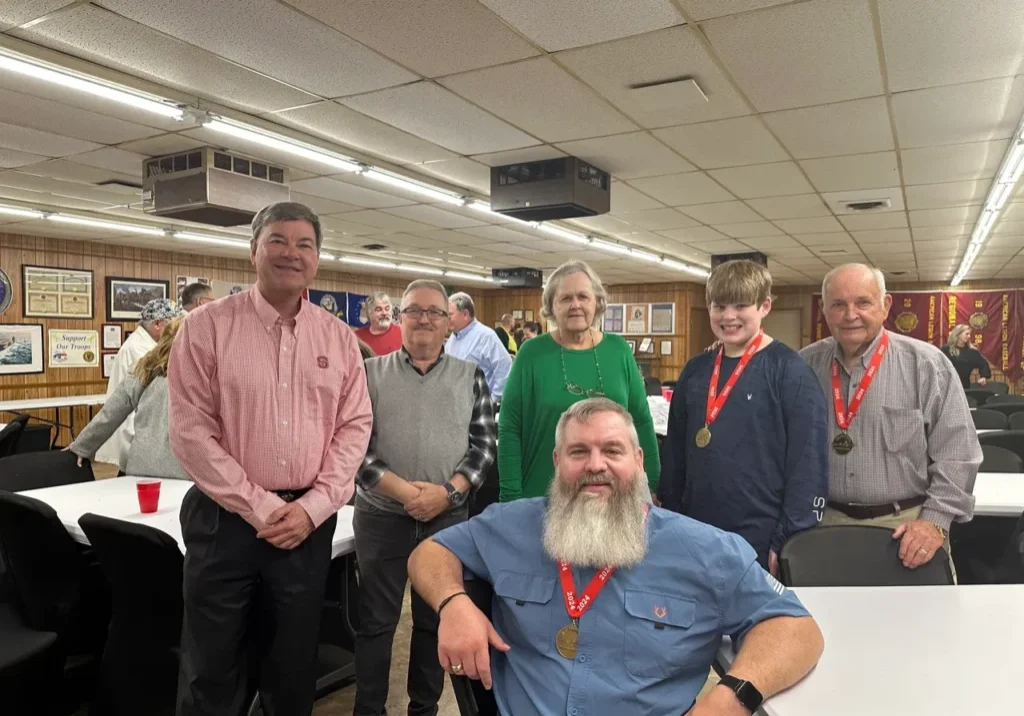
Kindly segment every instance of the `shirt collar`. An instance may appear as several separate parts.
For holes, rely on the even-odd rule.
[[[422,375],[425,375],[435,368],[446,356],[443,344],[437,359],[424,371],[421,372],[412,361],[411,356],[403,344],[400,350],[404,361],[407,364]]]
[[[882,336],[887,330],[883,328],[860,357],[858,359],[859,363],[866,368]],[[833,337],[834,344],[833,347],[833,359],[839,362],[840,366],[846,368],[842,358],[841,347],[838,341]]]
[[[260,291],[259,281],[248,292],[255,311],[259,319],[268,330],[273,329],[282,318],[276,309],[265,299]],[[310,311],[314,308],[309,301],[300,298],[300,308],[295,318],[297,327],[310,316]]]

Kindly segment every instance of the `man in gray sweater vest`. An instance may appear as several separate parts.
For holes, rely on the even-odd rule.
[[[467,518],[469,493],[481,484],[496,455],[496,434],[491,399],[483,372],[473,363],[444,354],[443,347],[448,327],[448,299],[443,285],[433,280],[417,280],[408,285],[401,302],[402,350],[366,361],[367,382],[375,419],[369,446],[357,484],[354,524],[356,554],[361,574],[359,620],[355,649],[357,690],[353,716],[381,716],[387,702],[392,644],[401,609],[407,578],[407,561],[413,549],[426,538]],[[445,677],[437,657],[437,616],[414,591],[412,595],[413,632],[411,637],[408,688],[410,716],[435,716]]]

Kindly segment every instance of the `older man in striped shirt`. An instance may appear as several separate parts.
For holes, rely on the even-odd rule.
[[[302,204],[280,203],[261,209],[252,222],[251,259],[259,277],[253,289],[200,307],[183,323],[171,354],[169,377],[170,446],[195,485],[182,502],[181,521],[185,545],[184,592],[185,607],[178,690],[178,716],[234,716],[241,712],[246,689],[245,631],[252,602],[257,595],[269,617],[264,638],[269,652],[261,659],[260,689],[263,712],[269,716],[297,716],[311,713],[314,694],[316,643],[338,509],[350,499],[370,435],[372,417],[363,364],[354,335],[343,323],[300,297],[316,274],[322,236],[318,217]]]

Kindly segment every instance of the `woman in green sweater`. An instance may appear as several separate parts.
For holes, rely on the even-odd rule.
[[[644,454],[644,464],[652,495],[656,490],[660,474],[659,452],[643,380],[630,348],[621,336],[603,334],[594,327],[605,311],[607,296],[600,279],[585,262],[572,260],[552,272],[544,289],[542,315],[556,323],[557,330],[529,340],[521,346],[505,386],[499,417],[498,463],[501,502],[546,495],[554,472],[552,457],[556,425],[563,412],[574,403],[589,397],[604,396],[627,408],[633,417]]]

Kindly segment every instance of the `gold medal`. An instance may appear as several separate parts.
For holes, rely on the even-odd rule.
[[[556,648],[559,654],[563,657],[571,660],[575,659],[577,653],[578,629],[574,622],[561,628],[556,635]]]
[[[711,443],[711,433],[709,427],[706,425],[696,433],[695,442],[698,448],[705,448]]]
[[[854,446],[854,443],[847,433],[843,432],[836,435],[832,443],[832,446],[835,452],[840,455],[845,455],[851,452]]]

